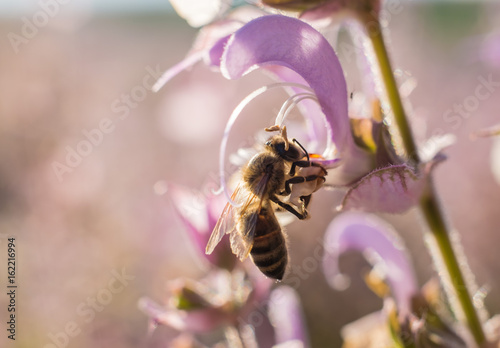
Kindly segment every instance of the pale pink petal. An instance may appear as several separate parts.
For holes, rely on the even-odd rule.
[[[303,313],[298,295],[293,288],[286,286],[281,286],[272,291],[269,299],[268,310],[270,320],[274,327],[275,333],[276,343],[279,344],[292,341],[298,341],[303,343],[303,347],[307,347],[308,337],[306,330]]]
[[[208,255],[205,252],[206,246],[225,203],[223,196],[208,196],[204,193],[198,191],[169,183],[167,192],[178,217],[183,224],[195,248],[200,256],[216,266],[228,269],[232,269],[236,262],[230,250],[228,237],[223,239],[212,254]]]
[[[151,318],[155,323],[168,326],[177,330],[198,333],[209,332],[216,329],[229,322],[230,318],[228,315],[216,308],[209,308],[189,311],[170,309],[166,309],[155,302],[148,298],[141,298],[138,303],[139,309]]]
[[[198,62],[202,60],[204,52],[197,52],[187,56],[186,58],[172,67],[165,71],[159,79],[155,83],[152,88],[153,92],[159,91],[164,85],[181,72],[189,68]]]
[[[185,59],[167,70],[154,85],[152,90],[156,92],[164,85],[179,73],[189,68],[203,59],[204,59],[209,66],[219,66],[221,51],[218,58],[211,50],[214,49],[222,49],[224,39],[241,27],[246,22],[263,14],[264,12],[248,7],[240,7],[228,15],[226,19],[220,20],[204,27],[200,30],[194,42],[191,50]]]
[[[391,226],[375,216],[359,212],[346,212],[336,217],[330,224],[325,235],[325,248],[326,252],[323,259],[323,267],[326,278],[335,289],[345,286],[345,277],[340,272],[338,265],[340,255],[346,251],[353,250],[362,252],[371,264],[378,267],[387,279],[391,287],[392,292],[398,306],[399,313],[404,317],[410,313],[411,298],[418,292],[417,283],[413,268],[410,263],[406,250],[402,241]]]
[[[404,164],[399,165],[395,165],[374,171],[364,177],[347,191],[341,204],[338,209],[341,210],[356,209],[369,212],[402,213],[417,204],[425,186],[427,177],[424,173],[420,174],[416,174],[411,168]]]
[[[443,135],[437,135],[433,136],[426,140],[426,142],[420,147],[419,152],[419,156],[422,162],[427,162],[431,161],[439,155],[442,151],[456,143],[456,135],[448,133]]]

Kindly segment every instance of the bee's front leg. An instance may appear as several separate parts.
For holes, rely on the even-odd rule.
[[[328,173],[327,172],[323,166],[318,163],[307,160],[308,161],[302,160],[300,161],[296,161],[292,163],[289,174],[291,177],[295,176],[296,167],[304,168],[311,167],[319,167],[323,173],[323,177],[324,176]]]
[[[271,201],[277,204],[289,212],[295,215],[298,219],[303,220],[308,218],[308,214],[306,210],[302,213],[299,212],[293,207],[289,204],[283,202],[273,195],[269,197]]]

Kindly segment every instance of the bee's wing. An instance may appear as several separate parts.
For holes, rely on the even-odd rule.
[[[248,231],[245,231],[245,234],[239,233],[232,233],[230,236],[230,241],[232,252],[242,261],[247,258],[252,248],[255,231],[255,226],[257,222],[258,216],[258,212],[254,212],[249,219],[248,226],[250,227]]]
[[[248,256],[252,248],[259,214],[263,203],[263,199],[266,193],[266,189],[269,179],[269,175],[264,175],[254,188],[255,194],[250,192],[245,202],[240,211],[240,220],[242,215],[246,215],[244,213],[251,205],[257,204],[256,210],[252,207],[253,212],[244,218],[248,220],[245,223],[245,230],[234,233],[231,234],[230,239],[232,252],[242,261]]]
[[[224,234],[228,234],[234,231],[236,227],[236,223],[234,213],[234,208],[232,204],[228,202],[225,206],[216,224],[209,240],[206,247],[206,254],[211,254],[216,246],[221,240],[223,238]],[[243,185],[239,184],[233,193],[231,199],[238,203],[241,199],[242,186]]]

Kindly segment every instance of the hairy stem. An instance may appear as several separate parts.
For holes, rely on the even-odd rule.
[[[481,345],[486,341],[481,322],[474,306],[459,262],[450,238],[450,231],[444,219],[443,211],[437,200],[431,178],[429,180],[428,187],[420,202],[420,208],[442,259],[450,284],[454,291],[460,308],[453,309],[462,313],[477,344]],[[409,160],[417,166],[420,162],[417,149],[400,96],[382,33],[382,29],[377,17],[372,14],[360,17],[361,21],[368,33],[371,41],[387,94],[388,99],[404,148]]]

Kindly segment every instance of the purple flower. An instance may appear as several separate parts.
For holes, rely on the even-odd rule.
[[[271,340],[267,337],[263,338],[266,344],[275,343],[274,347],[292,347],[303,348],[309,346],[306,330],[298,296],[293,289],[286,286],[281,286],[270,292],[271,281],[260,274],[251,270],[246,272],[240,270],[231,272],[223,271],[212,271],[204,278],[199,281],[187,279],[179,279],[169,283],[170,295],[164,306],[148,298],[142,298],[139,302],[139,309],[149,316],[151,322],[150,326],[153,330],[159,325],[165,325],[181,332],[184,336],[188,334],[196,337],[200,334],[216,331],[222,329],[226,332],[226,340],[252,342],[251,346],[258,346],[259,339],[263,337],[255,337],[255,333],[260,331],[262,325],[269,325],[269,319],[274,329],[275,340]],[[263,315],[265,311],[267,299],[268,319],[264,320]],[[270,327],[261,330],[269,334]]]
[[[323,261],[324,273],[331,286],[337,289],[343,289],[349,284],[348,278],[339,271],[338,262],[340,255],[346,251],[353,250],[361,252],[374,268],[366,279],[367,283],[376,294],[384,298],[384,307],[381,312],[371,314],[345,327],[342,331],[342,335],[349,346],[356,347],[371,347],[371,342],[383,342],[387,345],[425,347],[466,347],[465,343],[448,322],[452,321],[442,319],[437,310],[440,289],[431,282],[422,291],[418,287],[414,271],[402,241],[391,226],[375,216],[357,212],[347,212],[336,217],[329,226],[325,236],[325,253]],[[389,285],[390,291],[386,290],[385,282]]]
[[[322,35],[313,28],[299,20],[283,16],[274,15],[259,18],[248,23],[229,38],[220,58],[220,68],[223,75],[231,79],[236,79],[258,68],[262,68],[276,75],[279,80],[284,81],[283,85],[289,86],[293,97],[308,97],[320,106],[305,115],[311,125],[310,139],[318,141],[321,136],[327,137],[327,146],[322,156],[328,161],[329,166],[339,166],[335,171],[329,173],[330,184],[346,184],[361,177],[374,167],[374,156],[358,147],[351,133],[347,107],[347,95],[346,84],[340,64],[332,48]],[[242,108],[238,106],[227,124],[221,149],[220,164],[223,173],[225,153],[225,145],[232,126]],[[285,115],[278,115],[276,124],[281,124]],[[306,111],[313,110],[310,105]]]
[[[263,303],[269,295],[271,281],[257,273],[240,270],[230,272],[223,270],[216,271],[214,270],[201,280],[180,279],[169,282],[170,294],[165,305],[161,305],[146,297],[139,300],[139,308],[149,316],[154,325],[165,325],[182,332],[197,333],[209,332],[225,326],[234,326],[239,324],[239,319],[245,317],[257,306]]]
[[[328,281],[334,288],[339,288],[346,283],[346,277],[339,272],[338,259],[341,254],[350,250],[356,250],[362,252],[368,260],[381,274],[391,286],[391,291],[396,301],[401,315],[406,316],[410,313],[411,299],[418,291],[416,278],[402,241],[391,226],[375,216],[357,212],[346,212],[336,217],[329,226],[325,235],[325,247],[326,253],[323,260],[323,270]]]
[[[229,79],[237,79],[250,72],[260,68],[272,74],[281,82],[258,89],[238,105],[227,123],[221,146],[220,159],[221,184],[229,200],[230,191],[226,184],[225,170],[226,146],[232,127],[244,107],[257,96],[274,87],[285,87],[291,95],[277,116],[276,124],[282,125],[290,109],[300,103],[308,124],[306,140],[300,139],[311,152],[318,152],[317,144],[326,143],[321,157],[314,159],[331,169],[327,178],[329,184],[335,186],[347,186],[349,190],[340,207],[395,213],[402,213],[417,202],[425,186],[431,165],[423,165],[417,168],[404,163],[394,152],[387,128],[378,120],[351,121],[348,115],[348,101],[346,85],[342,69],[334,50],[323,36],[309,25],[297,19],[279,15],[268,15],[252,20],[230,35],[226,35],[232,28],[211,36],[200,49],[180,65],[167,73],[169,79],[186,66],[204,57],[207,64],[220,69],[221,73]]]
[[[396,155],[392,147],[387,129],[380,123],[372,123],[364,137],[371,138],[377,149],[371,151],[358,145],[362,138],[354,138],[351,129],[351,123],[348,116],[347,91],[342,69],[333,49],[320,33],[313,28],[297,19],[277,15],[262,17],[250,22],[233,34],[226,42],[220,58],[220,68],[223,75],[231,79],[236,79],[258,68],[263,68],[277,75],[279,79],[288,83],[296,90],[298,81],[304,86],[300,88],[319,104],[321,112],[311,113],[305,115],[313,125],[313,137],[319,133],[328,134],[331,144],[322,154],[327,160],[334,161],[337,168],[329,173],[328,180],[331,185],[349,186],[349,191],[341,207],[396,213],[403,212],[417,202],[424,188],[431,165],[422,165],[419,169],[403,163]],[[240,111],[238,106],[228,122],[221,147],[220,166],[223,174],[226,140]],[[277,123],[283,122],[278,116]]]
[[[225,340],[236,339],[259,340],[255,337],[250,337],[261,328],[252,325],[268,325],[263,331],[270,330],[269,319],[262,319],[269,298],[268,310],[275,329],[277,339],[275,343],[288,345],[293,344],[299,347],[306,347],[307,337],[297,294],[291,288],[280,287],[270,293],[272,281],[264,276],[248,262],[235,267],[236,259],[231,253],[229,245],[221,246],[211,255],[205,255],[205,245],[225,203],[223,196],[214,196],[208,188],[201,192],[169,183],[163,190],[168,193],[178,217],[184,225],[193,244],[212,266],[207,275],[199,280],[187,279],[176,279],[168,283],[169,292],[165,300],[160,303],[146,297],[140,299],[138,306],[150,319],[150,333],[159,325],[168,326],[180,332],[179,338],[193,340],[201,334],[220,330],[227,331]],[[286,312],[286,318],[281,317]]]

